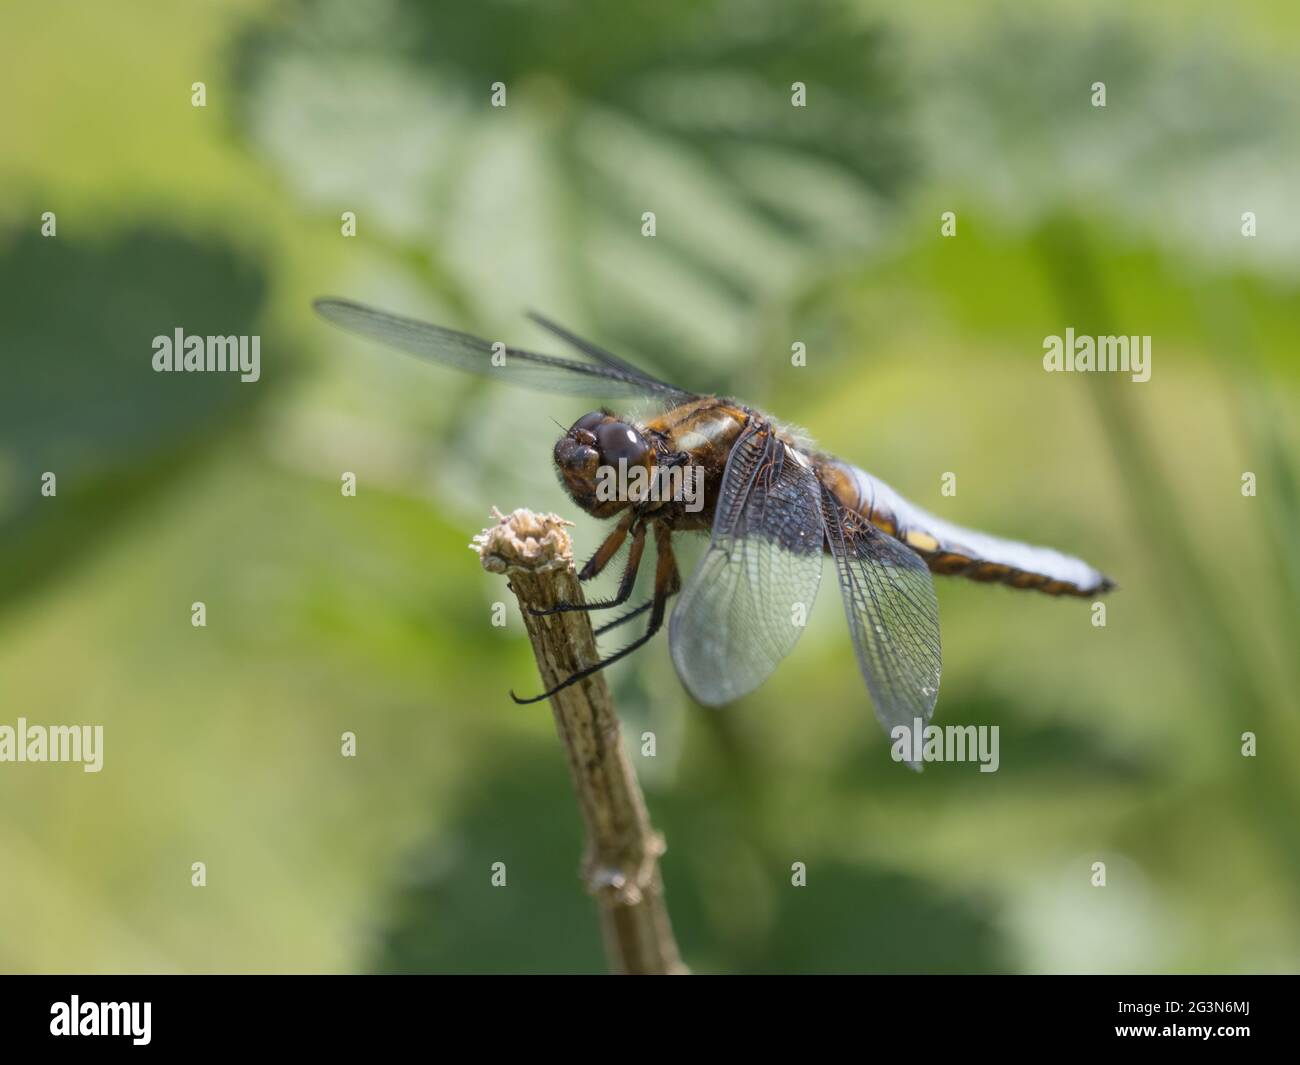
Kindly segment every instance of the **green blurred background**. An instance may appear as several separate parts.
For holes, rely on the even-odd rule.
[[[494,505],[574,512],[548,466],[555,431],[585,406],[461,377],[352,340],[311,316],[309,299],[327,291],[552,351],[520,312],[532,306],[686,386],[730,391],[787,419],[946,518],[1079,554],[1120,581],[1101,629],[1085,604],[953,581],[939,584],[945,665],[936,721],[1001,726],[1001,770],[939,764],[916,776],[894,763],[872,715],[830,582],[795,653],[759,692],[722,712],[694,706],[679,688],[662,639],[610,675],[628,738],[655,731],[658,757],[633,756],[661,831],[668,902],[686,960],[696,971],[1295,971],[1300,965],[1299,359],[1300,9],[1286,3],[826,4],[663,2],[55,2],[7,4],[0,66],[0,723],[103,723],[106,768],[0,764],[0,971],[600,971],[596,914],[578,881],[579,819],[549,711],[507,701],[538,682],[514,600],[465,548]],[[152,374],[150,338],[176,328],[262,335],[261,382]],[[1153,335],[1152,380],[1043,373],[1042,342],[1065,330]],[[585,519],[574,532],[584,555],[600,532]],[[509,888],[489,886],[492,862],[508,863]],[[507,83],[507,108],[487,106],[492,82]],[[58,497],[38,495],[44,470],[58,472]],[[511,604],[506,628],[488,623],[495,600]],[[357,733],[358,757],[339,757],[342,731]],[[191,862],[207,862],[208,887],[190,887]],[[808,108],[789,106],[794,80],[808,84]],[[192,601],[207,602],[208,627],[190,626]],[[38,235],[43,211],[57,213],[57,238]],[[790,886],[791,862],[807,863],[808,887]],[[807,344],[807,368],[789,366],[793,340]],[[357,237],[340,236],[341,212],[357,212]],[[957,237],[938,235],[945,210],[958,213]],[[357,498],[340,495],[341,472],[358,474]],[[1241,757],[1242,732],[1257,733],[1258,757]],[[1107,862],[1107,887],[1090,886],[1093,862]],[[1241,236],[1242,212],[1258,214],[1258,236]]]

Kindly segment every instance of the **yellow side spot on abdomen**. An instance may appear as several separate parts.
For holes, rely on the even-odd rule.
[[[906,540],[909,546],[924,552],[935,552],[939,546],[938,541],[932,536],[918,530],[909,530],[906,535]]]
[[[896,535],[896,526],[892,517],[887,514],[878,514],[869,519],[874,526],[891,536]]]

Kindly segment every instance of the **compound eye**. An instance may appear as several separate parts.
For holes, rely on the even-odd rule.
[[[597,427],[602,421],[606,420],[607,416],[603,411],[593,411],[583,416],[576,421],[570,431],[576,431],[580,430],[594,433]]]
[[[600,426],[595,433],[604,462],[613,464],[624,458],[631,465],[641,463],[644,459],[648,446],[641,436],[626,423],[611,421]]]

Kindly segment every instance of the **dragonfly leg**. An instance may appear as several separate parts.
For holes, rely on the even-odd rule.
[[[662,558],[666,553],[671,563],[667,594],[669,598],[680,590],[680,574],[673,556],[671,546],[671,535],[660,526],[656,526],[656,543],[657,557]],[[594,634],[599,636],[641,615],[654,606],[654,600],[651,599],[617,618],[597,628]]]
[[[646,524],[638,521],[633,529],[628,559],[621,578],[617,594],[612,599],[585,603],[560,602],[549,608],[529,610],[535,616],[544,616],[567,611],[587,611],[611,608],[622,605],[631,597],[645,545]],[[626,529],[616,529],[599,551],[604,551],[606,545],[616,537],[618,542],[612,550],[616,551],[626,534]]]
[[[676,563],[671,540],[672,532],[668,526],[660,524],[655,526],[656,554],[656,589],[658,589],[662,580],[665,591],[665,598],[670,597],[680,591],[681,585],[680,574]]]
[[[637,607],[615,619],[602,625],[594,631],[594,635],[599,636],[643,614],[653,606],[653,600],[648,600]]]
[[[648,605],[651,610],[651,616],[644,633],[625,647],[590,666],[576,672],[548,691],[530,698],[521,698],[510,692],[511,698],[518,704],[527,704],[544,700],[600,671],[639,648],[653,638],[663,626],[667,601],[680,587],[680,577],[671,547],[671,531],[661,525],[656,525],[656,548],[657,552],[654,597]]]
[[[638,515],[635,510],[629,510],[579,572],[579,581],[586,582],[601,573],[621,547],[628,533],[636,522]]]

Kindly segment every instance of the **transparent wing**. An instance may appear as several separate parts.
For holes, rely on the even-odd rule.
[[[347,300],[326,298],[315,300],[314,307],[321,316],[348,331],[420,357],[478,375],[492,377],[535,390],[582,395],[679,397],[687,394],[654,379],[612,356],[594,365],[503,346],[494,350],[494,343],[472,335],[396,315]],[[590,344],[579,350],[601,351]]]
[[[576,335],[535,311],[529,311],[528,316],[531,320],[589,357],[607,366],[621,371],[661,391],[686,397],[688,393],[658,379],[616,355]]]
[[[821,577],[824,540],[817,481],[809,466],[777,440],[768,426],[749,429],[732,449],[722,480],[710,545],[684,589],[670,619],[670,650],[680,679],[695,698],[706,705],[721,705],[748,693],[764,681],[795,644],[812,609]]]
[[[927,724],[933,713],[940,681],[941,655],[938,609],[930,571],[918,555],[856,514],[844,509],[827,489],[820,489],[826,532],[838,573],[845,610],[861,672],[873,700],[876,715],[887,734],[900,724],[911,728],[916,718]]]

